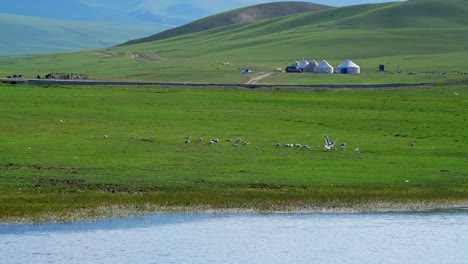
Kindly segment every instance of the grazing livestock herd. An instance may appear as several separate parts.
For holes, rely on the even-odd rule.
[[[9,75],[5,77],[8,79],[21,79],[23,78],[23,74],[12,74],[14,75]]]
[[[84,80],[88,79],[88,75],[86,74],[66,73],[47,73],[49,74],[45,74],[43,78],[46,79],[51,79],[70,80]],[[14,74],[6,76],[7,79],[23,79],[23,74]],[[36,78],[38,79],[42,79],[41,75],[37,75]]]
[[[64,73],[49,73],[44,76],[45,79],[55,79],[66,80],[70,80],[87,79],[89,75],[85,74],[76,74],[70,73],[72,74]],[[41,79],[39,75],[36,77],[39,79]]]

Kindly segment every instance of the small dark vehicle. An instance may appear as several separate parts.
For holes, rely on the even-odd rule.
[[[293,66],[290,66],[286,67],[285,71],[289,73],[289,72],[294,73],[301,73],[304,71],[301,69]]]

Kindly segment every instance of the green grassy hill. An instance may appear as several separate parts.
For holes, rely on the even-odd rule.
[[[466,65],[468,40],[467,16],[468,2],[460,0],[432,1],[413,0],[408,2],[362,5],[311,12],[271,19],[219,27],[157,41],[93,51],[22,58],[11,58],[0,61],[0,72],[21,72],[29,76],[51,72],[86,72],[91,78],[103,79],[147,80],[193,82],[232,82],[243,83],[262,73],[272,73],[270,77],[261,81],[268,83],[369,83],[392,82],[442,82],[446,80],[465,80],[468,69]],[[361,76],[319,75],[273,73],[275,68],[283,68],[294,61],[304,59],[327,59],[334,67],[346,59],[351,59],[362,67]],[[252,68],[256,74],[247,76],[238,74],[241,68]],[[377,71],[379,64],[385,64],[387,72],[382,74]],[[397,66],[403,70],[402,74],[396,74]]]
[[[2,28],[0,46],[0,56],[46,53],[61,51],[81,50],[112,46],[127,40],[149,35],[155,32],[165,30],[169,26],[157,25],[147,26],[137,25],[129,25],[92,22],[64,21],[32,17],[3,14],[0,13],[0,27]]]
[[[130,41],[122,45],[128,45],[154,41],[190,34],[214,28],[245,23],[285,16],[294,14],[317,11],[332,8],[328,6],[305,2],[279,2],[275,3],[262,4],[238,9],[207,17],[193,22],[183,26],[172,29],[144,38]]]

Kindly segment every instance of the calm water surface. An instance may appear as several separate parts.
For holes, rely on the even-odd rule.
[[[133,218],[68,224],[30,225],[0,225],[0,263],[201,263],[426,263],[468,263],[468,209],[447,212],[415,213],[350,214],[221,214],[217,215],[205,214],[190,215],[180,214],[156,214],[137,219]]]

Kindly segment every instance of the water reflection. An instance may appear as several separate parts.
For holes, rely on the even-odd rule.
[[[155,214],[139,218],[117,219],[69,224],[25,225],[0,225],[0,264],[5,259],[9,263],[207,263],[420,263],[466,263],[468,243],[468,213],[465,209],[443,212],[364,214],[165,214]]]

